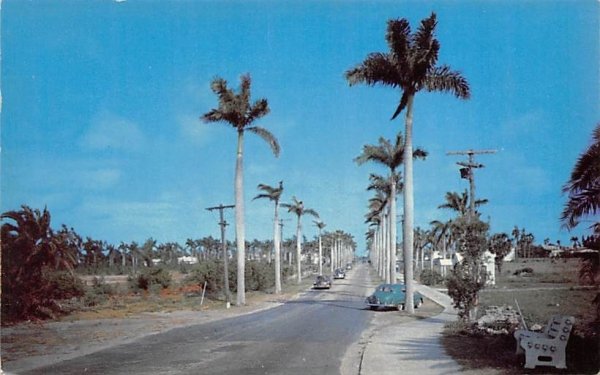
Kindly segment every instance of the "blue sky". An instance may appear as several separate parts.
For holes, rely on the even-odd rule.
[[[392,138],[405,127],[403,117],[390,121],[400,93],[385,87],[349,86],[342,75],[372,52],[388,50],[384,38],[387,19],[407,18],[414,27],[434,10],[438,16],[437,36],[442,44],[439,61],[461,71],[471,85],[472,99],[460,102],[451,95],[420,93],[415,100],[414,143],[430,152],[428,160],[415,162],[415,224],[426,228],[431,220],[446,220],[450,214],[438,209],[447,191],[464,191],[468,182],[459,178],[458,156],[446,156],[447,151],[469,149],[499,149],[498,153],[477,158],[486,167],[476,172],[477,197],[490,199],[482,209],[484,219],[490,218],[493,232],[509,232],[516,225],[534,233],[537,243],[546,238],[567,243],[571,236],[587,233],[585,221],[573,234],[560,229],[559,216],[566,198],[560,192],[576,159],[590,142],[592,129],[600,119],[599,68],[599,2],[592,1],[140,1],[6,1],[2,2],[2,113],[1,208],[3,212],[26,204],[35,208],[49,207],[54,228],[65,222],[82,235],[115,243],[144,240],[150,236],[162,242],[218,235],[218,215],[204,209],[221,203],[232,204],[236,133],[230,126],[202,123],[198,117],[218,104],[208,85],[215,76],[221,76],[237,89],[240,74],[251,73],[253,98],[267,97],[272,112],[256,123],[275,133],[283,149],[280,158],[274,158],[267,144],[248,133],[245,149],[246,238],[270,239],[272,208],[268,201],[252,201],[258,183],[285,182],[284,202],[294,195],[319,212],[328,230],[341,229],[353,234],[362,250],[366,228],[363,217],[370,194],[364,191],[370,172],[385,173],[381,167],[353,163],[364,144],[377,142],[378,137]],[[305,234],[312,238],[317,229],[305,220]],[[292,220],[284,227],[284,237],[292,236]],[[232,210],[225,218],[233,223]]]

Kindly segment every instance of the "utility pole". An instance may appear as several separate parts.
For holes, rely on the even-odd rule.
[[[476,150],[471,149],[463,151],[452,151],[445,153],[448,155],[467,155],[469,159],[465,162],[456,162],[457,165],[464,167],[460,169],[461,177],[469,180],[470,189],[469,204],[470,204],[469,209],[471,215],[474,215],[475,211],[475,188],[474,173],[473,169],[479,168],[483,168],[485,166],[482,164],[475,163],[474,155],[479,154],[493,154],[497,152],[497,150]]]
[[[231,301],[229,285],[228,272],[228,257],[227,244],[225,240],[225,229],[228,224],[224,219],[224,215],[223,213],[224,209],[228,209],[236,207],[234,205],[230,205],[224,206],[222,203],[218,206],[206,208],[207,211],[219,210],[220,219],[219,224],[221,231],[221,238],[222,248],[224,263],[224,284],[226,299],[226,304],[229,309]]]

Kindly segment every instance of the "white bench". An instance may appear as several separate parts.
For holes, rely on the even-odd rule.
[[[514,332],[514,336],[517,341],[517,354],[525,353],[526,362],[524,367],[532,369],[538,366],[553,366],[560,369],[566,369],[566,347],[575,319],[573,316],[554,315],[552,316],[543,332],[535,332],[527,330],[518,330]]]

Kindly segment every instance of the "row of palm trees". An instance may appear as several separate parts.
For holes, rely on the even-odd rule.
[[[414,291],[412,261],[414,215],[413,180],[413,163],[414,153],[412,139],[414,96],[421,91],[434,91],[449,92],[461,99],[468,99],[470,95],[469,84],[459,72],[451,70],[447,65],[437,65],[440,44],[435,35],[437,20],[434,12],[427,18],[423,19],[415,32],[411,32],[408,20],[404,19],[388,20],[385,38],[389,48],[389,52],[376,52],[369,54],[363,62],[346,72],[346,77],[351,86],[360,83],[371,85],[383,85],[398,89],[401,95],[397,106],[391,118],[393,120],[404,110],[406,110],[405,119],[404,142],[402,162],[404,166],[403,204],[404,202],[403,221],[404,277],[406,285],[406,298],[411,301]],[[391,234],[395,230],[395,212],[389,212],[393,224],[389,226]],[[414,307],[408,303],[408,313],[414,313]],[[394,255],[390,253],[389,260],[391,261]],[[395,272],[390,268],[390,276]],[[395,189],[390,189],[394,195]]]
[[[469,86],[465,78],[458,72],[452,70],[446,65],[437,66],[440,44],[434,34],[437,23],[436,15],[432,13],[430,17],[423,20],[415,32],[411,32],[409,23],[406,19],[388,20],[386,38],[390,50],[386,53],[371,53],[362,63],[344,73],[350,85],[361,83],[371,85],[380,84],[400,89],[401,95],[398,105],[392,116],[392,121],[406,108],[405,127],[405,135],[402,161],[404,166],[404,211],[403,230],[405,267],[404,271],[407,290],[407,298],[411,299],[414,291],[412,265],[412,251],[407,250],[413,248],[413,218],[414,214],[412,161],[414,153],[412,143],[413,109],[414,96],[422,90],[449,92],[462,99],[469,99]],[[238,140],[235,175],[235,221],[238,261],[238,292],[237,303],[241,305],[245,304],[244,281],[244,255],[245,231],[243,189],[243,137],[246,130],[258,135],[269,143],[276,157],[279,153],[279,145],[274,135],[265,129],[253,125],[253,122],[269,113],[269,107],[266,98],[250,103],[250,75],[243,75],[241,81],[239,94],[228,88],[225,80],[218,77],[212,81],[211,88],[218,98],[218,107],[204,114],[201,118],[205,122],[230,124],[237,132]],[[389,215],[394,223],[390,227],[391,238],[395,236],[395,197],[391,202]],[[396,178],[392,172],[389,183],[396,184]],[[391,187],[391,196],[395,195],[396,189]],[[390,270],[390,274],[394,273],[395,268]],[[409,312],[415,312],[409,306]]]
[[[251,103],[251,81],[250,74],[242,75],[238,93],[228,87],[227,81],[219,77],[215,78],[211,83],[211,89],[216,94],[218,101],[217,106],[201,116],[201,120],[207,123],[222,123],[233,127],[237,132],[237,149],[234,185],[235,199],[235,230],[237,253],[237,294],[236,305],[245,305],[245,233],[243,172],[244,136],[246,131],[256,134],[268,143],[277,158],[281,149],[279,143],[273,134],[266,129],[252,124],[257,120],[267,115],[270,111],[267,99],[262,98]],[[319,220],[319,214],[313,209],[305,207],[303,201],[299,200],[294,196],[290,203],[280,203],[284,183],[280,181],[277,187],[259,183],[258,188],[261,192],[253,199],[268,199],[274,203],[273,238],[275,256],[276,282],[275,293],[281,293],[280,250],[279,215],[278,211],[279,207],[287,208],[288,212],[295,214],[297,219],[296,232],[296,268],[298,284],[302,281],[301,263],[302,243],[302,217],[308,214]],[[320,220],[316,223],[320,234],[325,225]],[[322,274],[322,248],[320,247],[319,258],[320,270]]]
[[[402,157],[389,164],[391,172],[387,179],[389,186],[382,192],[378,193],[370,203],[377,215],[370,215],[367,220],[377,228],[369,233],[370,237],[382,243],[396,244],[396,195],[401,178],[395,169],[402,163],[404,167],[402,190],[403,196],[403,240],[404,274],[408,299],[413,298],[414,289],[413,278],[414,221],[413,162],[416,153],[413,147],[413,105],[415,95],[422,91],[450,93],[460,99],[468,99],[470,95],[469,84],[462,74],[446,65],[437,65],[440,44],[435,35],[437,15],[433,13],[422,21],[413,33],[407,19],[393,19],[388,21],[385,37],[389,48],[389,52],[375,52],[368,55],[365,60],[344,74],[351,87],[356,84],[383,85],[400,90],[400,99],[391,117],[392,121],[405,110],[404,138],[401,151]],[[230,124],[237,132],[237,151],[235,175],[235,219],[238,265],[238,293],[237,304],[245,304],[244,272],[245,232],[243,190],[243,137],[246,130],[259,136],[269,144],[275,156],[278,156],[280,147],[275,137],[268,130],[253,125],[254,121],[269,114],[269,107],[266,98],[250,103],[250,75],[243,75],[238,94],[227,87],[227,81],[217,77],[211,84],[211,88],[218,98],[218,106],[203,115],[200,119],[210,123],[216,122]],[[578,217],[596,212],[598,208],[598,173],[591,179],[585,174],[574,172],[573,177],[565,189],[570,192],[570,200],[562,217],[568,227],[576,225]],[[391,279],[395,277],[395,252],[391,251],[386,257],[385,274]],[[298,216],[297,233],[301,231],[300,220],[305,208],[296,202],[291,203]],[[359,163],[369,160],[380,160],[366,156],[357,158]],[[590,148],[591,157],[597,157],[597,148]],[[373,185],[385,179],[372,177]],[[409,304],[408,311],[414,313],[413,307]],[[274,222],[274,238],[277,230]],[[594,137],[599,138],[600,134],[596,132]],[[380,146],[386,146],[383,139]],[[581,163],[586,164],[587,160],[583,159]],[[302,279],[299,271],[298,280]]]

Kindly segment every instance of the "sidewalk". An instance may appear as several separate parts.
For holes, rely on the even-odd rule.
[[[456,312],[451,303],[451,298],[447,295],[423,285],[416,284],[416,289],[424,296],[443,306],[444,310],[440,315],[410,323],[392,325],[383,327],[377,327],[364,352],[360,375],[396,374],[400,372],[412,374],[426,375],[431,374],[454,374],[460,372],[461,368],[456,361],[446,354],[441,343],[441,333],[446,322],[456,320]]]

